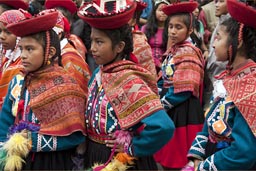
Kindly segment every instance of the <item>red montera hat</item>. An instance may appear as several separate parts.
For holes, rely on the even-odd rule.
[[[57,21],[58,13],[57,11],[53,9],[51,13],[40,13],[40,15],[37,15],[21,21],[17,23],[9,24],[7,25],[7,29],[11,32],[17,36],[22,37],[40,32],[49,30],[54,27]]]
[[[243,2],[240,2],[236,0],[227,0],[227,6],[229,14],[237,21],[244,24],[244,25],[249,26],[255,28],[256,28],[256,8],[254,8],[251,6],[250,6]]]
[[[141,11],[147,7],[147,3],[142,0],[136,0],[137,4],[136,11]]]
[[[28,2],[27,4],[24,0],[0,0],[0,4],[5,4],[14,8],[14,9],[18,9],[20,8],[26,10],[27,10],[29,6]]]
[[[94,1],[84,3],[84,5],[80,8],[78,12],[78,16],[93,27],[100,29],[113,29],[118,28],[128,23],[128,21],[132,18],[137,5],[137,3],[133,0],[92,0]]]
[[[68,9],[66,10],[70,11],[71,14],[75,14],[73,13],[77,12],[77,7],[75,3],[71,0],[45,0],[45,4],[44,5],[46,9],[50,9],[58,7],[62,7]]]
[[[58,15],[57,21],[54,27],[53,28],[53,29],[58,35],[61,32],[65,32],[69,33],[70,31],[70,25],[67,18],[59,11],[57,9]],[[46,9],[42,11],[38,14],[45,13],[52,13],[52,9]]]
[[[171,4],[166,6],[162,9],[165,14],[169,16],[177,13],[191,13],[198,7],[198,3],[195,1],[190,1],[186,2],[175,2]]]

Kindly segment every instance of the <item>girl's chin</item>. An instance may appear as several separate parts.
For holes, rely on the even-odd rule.
[[[218,62],[222,62],[223,63],[228,62],[228,60],[220,59],[216,58],[217,63]]]

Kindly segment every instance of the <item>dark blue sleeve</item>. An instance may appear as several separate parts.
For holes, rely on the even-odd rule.
[[[179,93],[174,93],[174,88],[172,85],[170,88],[166,89],[162,89],[161,96],[160,94],[161,98],[161,102],[165,110],[167,110],[167,111],[176,106],[182,103],[183,102],[184,102],[191,97],[192,93],[188,91]]]
[[[50,151],[59,151],[73,148],[82,143],[85,141],[85,137],[81,132],[77,132],[70,134],[72,135],[64,136],[57,136],[59,137],[46,135],[41,135],[36,132],[35,132],[31,134],[32,142],[32,149],[31,151],[37,152],[41,151],[45,152]]]
[[[8,92],[6,96],[3,104],[1,113],[0,114],[0,142],[5,142],[7,139],[7,134],[8,136],[10,126],[12,126],[14,124],[15,118],[12,114],[12,102],[10,93],[12,88],[12,87],[10,86],[14,84],[9,84]],[[11,83],[15,82],[14,78]]]
[[[158,88],[163,88],[163,83],[164,83],[163,79],[159,79],[161,80],[158,80],[157,84]]]
[[[213,169],[220,170],[247,170],[252,168],[256,166],[256,139],[243,116],[237,108],[234,108],[233,112],[235,113],[234,118],[231,136],[233,140],[229,146],[223,149],[218,151],[201,162],[200,163],[198,167],[198,170],[210,169],[215,170]]]
[[[175,127],[173,122],[164,110],[161,110],[154,113],[141,121],[141,123],[144,127],[144,128],[139,134],[134,136],[132,142],[134,156],[148,156],[153,154],[158,151],[162,147],[170,140],[173,135],[173,134]]]
[[[165,95],[165,99],[174,106],[176,106],[182,103],[183,102],[184,102],[191,97],[192,93],[188,91],[179,93],[174,93],[174,87],[170,87],[168,91],[167,91]]]

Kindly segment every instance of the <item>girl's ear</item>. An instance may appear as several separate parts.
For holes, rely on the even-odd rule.
[[[191,33],[192,33],[194,28],[192,27],[190,27],[188,31],[189,35],[191,35]]]
[[[52,46],[50,46],[49,51],[49,59],[51,59],[56,53],[56,48]]]
[[[117,53],[121,53],[123,50],[125,46],[125,42],[123,41],[119,41],[121,42],[117,45],[116,49],[117,47]]]

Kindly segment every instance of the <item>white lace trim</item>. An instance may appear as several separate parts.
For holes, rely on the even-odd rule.
[[[214,86],[213,95],[214,99],[219,98],[217,97],[221,98],[224,98],[226,96],[227,92],[223,84],[223,81],[221,80],[217,80],[214,82]]]
[[[215,165],[214,162],[214,155],[210,156],[212,157],[207,158],[204,162],[200,162],[198,167],[199,169],[199,171],[206,171],[204,170],[211,171],[218,171],[218,170]],[[206,164],[207,162],[209,166],[207,167],[209,168],[204,169],[203,166],[204,168],[204,164]]]
[[[52,135],[48,141],[43,135],[38,134],[38,140],[37,147],[37,151],[44,151],[43,149],[48,147],[50,150],[51,151],[56,151],[57,149],[57,137],[53,136]],[[44,144],[42,147],[42,142],[44,142]]]
[[[195,139],[196,143],[195,144],[191,146],[191,150],[194,150],[199,152],[203,154],[204,156],[205,152],[205,150],[202,146],[201,143],[206,143],[208,141],[208,137],[201,135],[197,135]]]

